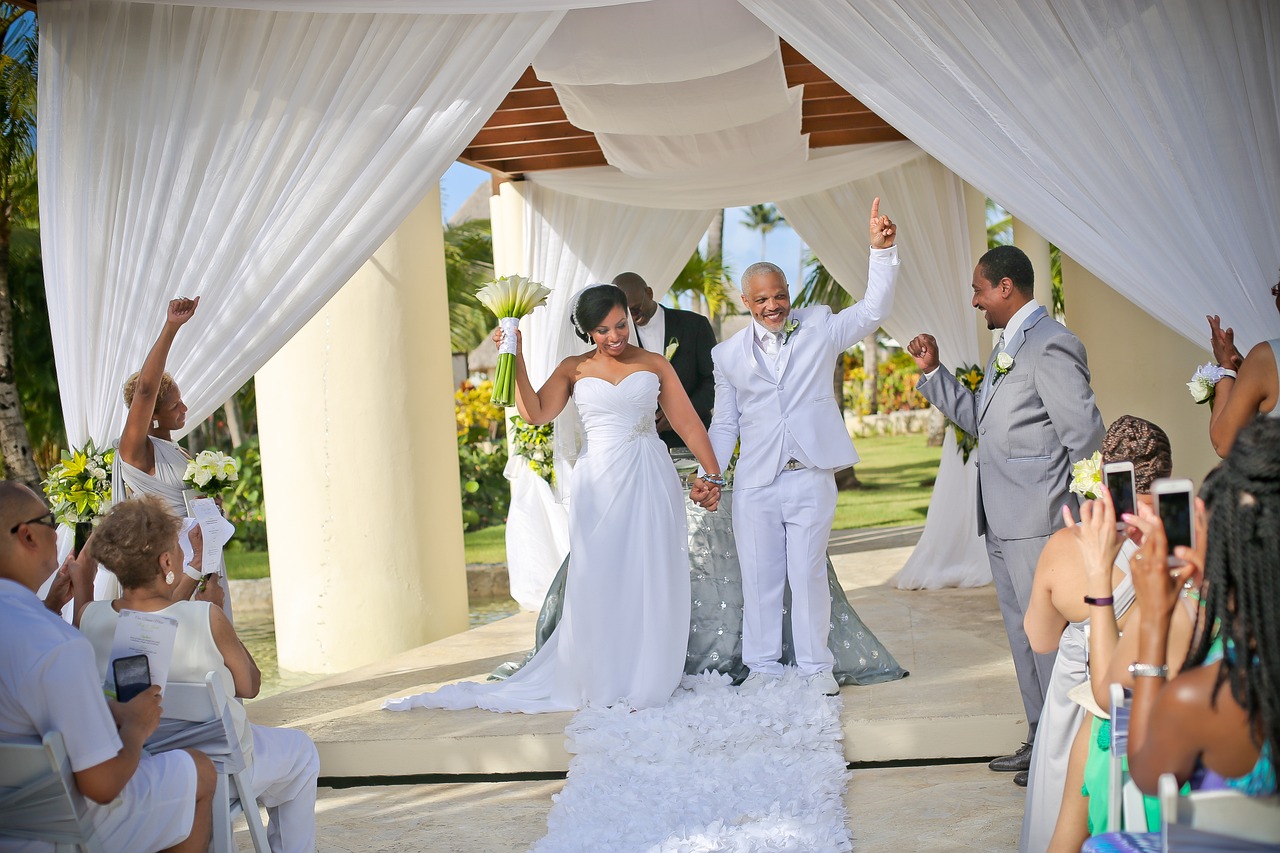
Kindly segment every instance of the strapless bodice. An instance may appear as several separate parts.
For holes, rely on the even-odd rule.
[[[598,377],[583,377],[575,383],[573,394],[582,422],[587,445],[628,443],[647,436],[656,438],[655,415],[660,384],[657,374],[647,370],[640,370],[627,375],[616,384]]]

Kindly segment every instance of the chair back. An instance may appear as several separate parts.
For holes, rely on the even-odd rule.
[[[1227,853],[1233,851],[1280,851],[1280,798],[1273,796],[1264,798],[1248,796],[1242,792],[1229,789],[1194,791],[1181,796],[1176,776],[1164,773],[1159,780],[1158,792],[1162,808],[1165,849],[1171,851]]]
[[[162,717],[160,725],[143,747],[152,754],[177,749],[197,749],[209,756],[223,773],[237,773],[245,769],[246,763],[229,709],[229,702],[218,673],[210,671],[203,682],[168,682],[165,686],[162,701]]]
[[[54,842],[61,850],[70,847],[95,853],[102,851],[94,825],[87,813],[87,804],[76,786],[62,736],[59,732],[50,732],[37,744],[0,744],[0,837]]]
[[[1112,831],[1147,832],[1155,830],[1148,826],[1144,798],[1137,786],[1130,778],[1125,762],[1128,747],[1130,714],[1128,693],[1122,685],[1113,683],[1110,687],[1111,699],[1111,727],[1108,802],[1108,828]]]

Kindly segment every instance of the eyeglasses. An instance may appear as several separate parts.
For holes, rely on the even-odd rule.
[[[37,517],[23,522],[13,526],[10,531],[11,535],[16,533],[23,524],[31,525],[32,524],[37,524],[57,530],[57,522],[53,512],[51,511]]]

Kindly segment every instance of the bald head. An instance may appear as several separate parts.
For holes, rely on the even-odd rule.
[[[56,568],[57,552],[57,537],[56,530],[48,517],[49,511],[44,501],[27,486],[16,481],[0,480],[0,576],[20,583],[35,591]]]
[[[628,304],[628,309],[636,326],[645,326],[657,311],[657,303],[654,299],[652,290],[641,276],[634,272],[625,272],[618,275],[612,280],[612,284],[620,288],[626,296]]]

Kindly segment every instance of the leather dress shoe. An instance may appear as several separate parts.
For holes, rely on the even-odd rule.
[[[1029,770],[1031,760],[1032,744],[1025,743],[1012,755],[998,757],[989,762],[989,769],[999,772],[1013,772]]]
[[[1029,770],[1023,770],[1018,772],[1014,775],[1013,780],[1015,785],[1023,788],[1027,787],[1029,778]]]

